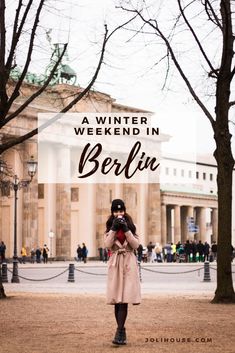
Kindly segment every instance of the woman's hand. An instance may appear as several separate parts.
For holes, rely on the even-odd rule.
[[[114,218],[111,228],[112,231],[118,231],[116,230],[120,229],[120,219],[118,218]]]
[[[123,218],[122,218],[120,223],[121,225],[121,229],[122,229],[124,233],[129,231],[129,228],[128,228],[126,220]]]

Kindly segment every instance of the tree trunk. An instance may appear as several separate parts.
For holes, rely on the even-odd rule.
[[[217,84],[216,101],[216,122],[214,128],[214,136],[216,143],[216,149],[214,155],[217,162],[218,213],[218,246],[217,269],[217,288],[212,303],[235,303],[235,295],[233,287],[231,259],[231,251],[232,247],[231,240],[232,236],[231,232],[232,216],[232,182],[234,162],[231,146],[231,136],[228,123],[229,111],[230,81],[230,68],[228,71],[225,67],[220,73]]]
[[[218,188],[218,245],[217,268],[217,288],[212,303],[235,303],[235,295],[233,287],[232,277],[231,254],[231,226],[232,204],[231,189],[232,191],[232,176],[234,163],[230,150],[221,143],[217,148],[215,154],[218,167],[218,174],[217,178]]]
[[[6,296],[2,282],[2,274],[1,269],[2,271],[1,266],[0,264],[0,299],[2,299],[6,298]]]

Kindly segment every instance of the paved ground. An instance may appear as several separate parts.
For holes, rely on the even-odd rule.
[[[172,296],[144,295],[140,306],[129,306],[129,314],[126,324],[128,343],[126,347],[114,347],[111,342],[116,328],[113,312],[113,307],[105,304],[105,299],[103,295],[67,294],[45,294],[15,293],[9,295],[9,299],[1,301],[1,320],[0,341],[1,352],[6,353],[20,352],[25,353],[108,353],[118,350],[123,353],[134,353],[138,352],[145,353],[159,352],[164,353],[234,353],[235,339],[234,335],[235,315],[235,306],[209,304],[209,295],[195,296],[190,295],[178,296]]]
[[[212,282],[203,282],[203,271],[198,269],[202,266],[197,263],[195,272],[187,272],[195,269],[195,265],[175,264],[156,266],[150,264],[144,266],[151,271],[142,270],[143,279],[142,286],[143,299],[140,306],[129,306],[128,319],[126,325],[128,337],[128,345],[124,347],[116,347],[111,343],[116,326],[113,313],[113,306],[105,304],[105,276],[98,276],[76,271],[75,276],[75,283],[67,283],[68,272],[48,282],[29,282],[22,279],[20,284],[4,283],[8,299],[0,302],[1,313],[0,352],[7,353],[19,352],[24,353],[105,353],[112,352],[117,349],[125,353],[146,352],[177,353],[234,353],[235,339],[234,335],[235,319],[235,305],[220,305],[210,304],[215,288],[215,271],[211,271]],[[20,265],[18,273],[34,278],[43,278],[60,273],[68,266],[68,262],[44,265]],[[93,273],[105,273],[107,267],[100,263],[76,264],[80,270]],[[165,272],[186,272],[179,275],[165,274]]]

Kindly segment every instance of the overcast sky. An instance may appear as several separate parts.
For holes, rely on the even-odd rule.
[[[167,83],[168,89],[162,90],[165,74],[166,64],[152,67],[156,61],[155,56],[160,52],[164,53],[165,48],[153,39],[151,43],[151,37],[136,36],[130,41],[135,33],[130,31],[118,31],[108,45],[104,65],[96,83],[95,88],[111,95],[119,103],[149,110],[155,113],[157,123],[164,132],[172,136],[171,143],[164,148],[169,152],[180,153],[196,149],[198,153],[211,153],[214,148],[213,134],[209,122],[193,101],[186,88],[173,69]],[[126,21],[127,17],[125,13],[114,8],[117,1],[109,0],[66,0],[50,0],[39,26],[44,30],[40,30],[39,43],[31,70],[36,71],[43,71],[48,61],[48,46],[44,44],[46,40],[45,29],[52,28],[51,34],[52,42],[69,42],[68,53],[70,66],[78,73],[77,83],[84,87],[94,71],[97,62],[104,29],[104,23],[108,24],[109,32],[119,24]],[[192,68],[196,59],[193,53],[187,53],[186,57]],[[213,104],[208,107],[213,111]],[[165,1],[154,1],[159,4]]]

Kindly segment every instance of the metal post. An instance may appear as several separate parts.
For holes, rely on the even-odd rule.
[[[17,246],[17,202],[18,198],[17,197],[18,185],[17,180],[17,176],[15,175],[14,183],[13,187],[14,185],[14,246],[13,265],[13,273],[11,281],[13,283],[19,283],[18,270],[18,265]]]
[[[3,263],[2,266],[2,283],[8,283],[7,268],[7,263]]]
[[[210,265],[209,261],[205,261],[204,264],[204,277],[203,281],[211,281],[210,274]]]
[[[141,263],[142,262],[138,261],[139,273],[140,282],[142,282],[142,278],[141,269]]]
[[[68,278],[68,282],[75,282],[74,271],[75,268],[74,264],[69,264],[69,271]]]

